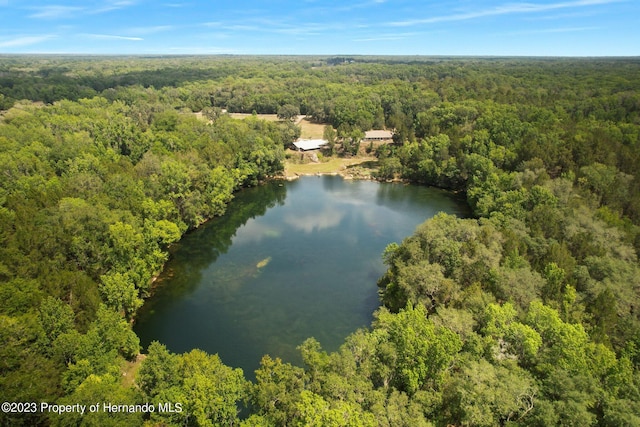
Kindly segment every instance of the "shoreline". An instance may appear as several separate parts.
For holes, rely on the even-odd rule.
[[[349,180],[368,180],[382,182],[395,182],[410,183],[408,181],[397,178],[393,180],[381,180],[375,177],[370,173],[367,175],[357,175],[345,173],[347,166],[342,165],[344,167],[340,170],[336,170],[319,172],[292,172],[287,170],[290,164],[285,161],[284,168],[281,174],[268,177],[266,180],[294,181],[304,176],[340,176],[344,179]],[[193,229],[185,231],[177,242],[173,243],[166,248],[167,258],[158,272],[151,277],[146,297],[141,297],[144,306],[147,300],[153,297],[158,286],[162,286],[160,277],[165,271],[167,265],[171,258],[171,247],[180,241],[188,234],[196,230],[216,217],[212,217],[205,220]],[[344,161],[353,160],[359,161],[359,163],[349,163],[350,166],[359,164],[372,160],[368,158],[355,159],[339,159]],[[137,319],[137,310],[129,322],[133,327]],[[314,166],[317,163],[309,163]]]
[[[290,181],[295,181],[301,177],[310,176],[340,176],[346,180],[366,180],[384,183],[399,183],[407,185],[414,183],[410,180],[400,178],[388,179],[382,179],[375,177],[372,172],[376,170],[372,168],[365,168],[359,165],[372,161],[372,158],[357,158],[343,159],[337,158],[342,161],[338,169],[324,171],[292,172],[290,169],[291,163],[285,161],[284,168],[281,174],[268,177],[264,182],[269,180]],[[152,298],[158,286],[162,285],[160,277],[165,271],[167,265],[171,258],[171,247],[178,243],[188,234],[196,230],[216,217],[212,217],[205,220],[196,227],[183,233],[178,241],[173,243],[166,249],[168,256],[167,260],[163,263],[162,267],[150,280],[148,295],[142,299],[144,304],[148,299]],[[356,172],[366,169],[369,173],[350,173],[348,167],[356,167]],[[441,189],[457,194],[463,194],[464,190]],[[130,321],[131,325],[134,326],[137,319],[137,311]],[[309,163],[298,166],[317,165],[321,165],[324,163]],[[432,185],[431,187],[439,188]]]
[[[302,177],[311,176],[339,176],[346,180],[366,180],[389,183],[401,183],[410,184],[411,182],[407,180],[399,178],[389,179],[381,179],[371,175],[346,174],[341,171],[335,172],[326,172],[304,173],[295,173],[291,175],[281,175],[270,178],[276,180],[290,181],[294,181]]]
[[[289,180],[293,180],[301,176],[339,175],[346,179],[371,179],[378,180],[373,176],[377,169],[378,158],[367,156],[345,157],[329,157],[324,161],[304,161],[300,163],[292,161],[289,159],[285,160],[283,173],[276,178]]]

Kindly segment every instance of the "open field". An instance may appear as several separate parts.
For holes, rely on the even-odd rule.
[[[377,163],[376,157],[365,157],[343,158],[334,157],[325,162],[321,162],[315,163],[311,162],[305,163],[295,163],[289,160],[285,161],[285,177],[289,179],[304,175],[327,174],[339,174],[345,176],[351,175],[361,169],[369,169],[369,176],[372,169]]]
[[[306,117],[296,122],[301,128],[301,139],[319,139],[323,138],[324,129],[325,125],[313,123]]]
[[[313,123],[306,117],[302,115],[299,115],[294,122],[301,127],[301,139],[319,139],[323,137],[324,129],[325,124],[319,124]],[[257,117],[262,120],[277,122],[279,120],[276,114],[256,114]],[[254,115],[247,113],[230,113],[230,116],[235,119],[245,119]],[[205,120],[201,112],[193,113],[198,119]]]
[[[262,120],[269,121],[279,121],[279,120],[276,114],[257,114],[256,116],[260,119]],[[235,119],[245,119],[245,118],[253,116],[252,114],[248,113],[229,113],[230,116]]]

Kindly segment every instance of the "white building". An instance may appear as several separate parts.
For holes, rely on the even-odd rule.
[[[322,139],[302,139],[297,141],[293,142],[293,146],[294,145],[298,151],[303,151],[316,150],[321,148],[329,142]]]

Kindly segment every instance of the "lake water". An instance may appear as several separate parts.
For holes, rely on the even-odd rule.
[[[153,339],[162,342],[173,352],[181,353],[196,348],[219,354],[224,364],[245,369],[245,377],[252,378],[264,353],[299,365],[301,360],[296,347],[309,337],[314,336],[328,352],[336,350],[347,335],[370,324],[374,310],[379,306],[376,281],[385,271],[381,256],[387,244],[400,241],[414,232],[416,226],[441,211],[466,216],[468,212],[465,204],[447,192],[431,188],[403,184],[344,180],[337,176],[302,177],[292,182],[273,182],[238,193],[224,217],[214,219],[184,238],[172,248],[172,256],[159,279],[156,292],[140,311],[135,330],[145,348]]]

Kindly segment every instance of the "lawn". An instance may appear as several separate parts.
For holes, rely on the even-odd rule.
[[[357,165],[361,165],[364,167],[369,167],[375,163],[377,159],[365,157],[344,158],[334,157],[327,160],[329,161],[315,163],[311,162],[305,163],[296,163],[289,161],[285,161],[285,175],[287,178],[291,178],[302,175],[327,174],[335,174],[348,175],[350,170]]]
[[[301,129],[301,139],[322,139],[324,131],[325,124],[319,124],[313,123],[307,118],[303,118],[297,122]]]
[[[276,114],[256,114],[257,118],[267,121],[279,121],[279,120]],[[245,118],[253,116],[252,114],[248,113],[230,113],[230,116],[235,119],[245,119]]]
[[[301,139],[321,139],[323,136],[325,124],[320,124],[312,123],[309,119],[302,115],[299,115],[294,122],[301,127]],[[279,121],[279,120],[276,114],[257,114],[256,116],[260,119],[267,121]],[[252,114],[246,113],[230,113],[230,116],[235,119],[244,119],[252,116]],[[201,112],[194,113],[197,118],[204,120],[203,116]]]

